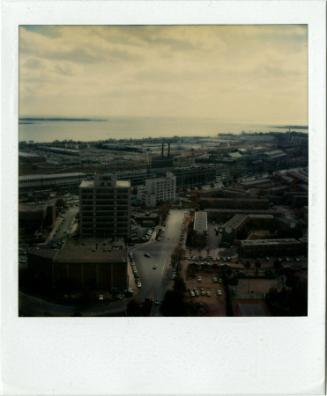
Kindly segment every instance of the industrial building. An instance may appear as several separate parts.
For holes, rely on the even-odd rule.
[[[176,198],[176,177],[171,172],[167,172],[165,177],[154,178],[150,179],[146,179],[144,188],[141,190],[142,200],[147,207],[154,207],[160,202],[174,201]]]
[[[91,290],[97,290],[110,291],[113,289],[126,289],[128,285],[127,258],[127,251],[126,246],[122,241],[110,242],[107,240],[94,240],[90,239],[76,240],[72,240],[67,241],[63,248],[59,250],[39,247],[31,248],[28,252],[28,266],[35,282],[38,282],[45,287],[50,287],[62,290],[67,288],[71,291],[86,289]]]
[[[265,229],[271,226],[274,220],[274,216],[267,214],[251,214],[247,215],[241,214],[236,214],[229,220],[223,225],[223,240],[230,242],[232,242],[235,238],[239,238],[246,235],[250,229]]]
[[[54,187],[58,188],[65,187],[71,187],[78,186],[83,178],[87,178],[85,173],[76,172],[74,173],[46,174],[34,175],[29,175],[19,176],[19,187],[20,191],[25,190],[31,190],[43,188],[49,188]]]
[[[215,182],[216,178],[216,171],[215,167],[205,166],[193,166],[189,167],[184,167],[176,168],[172,171],[176,177],[176,185],[178,189],[183,189],[198,186],[200,186],[214,182]]]
[[[240,253],[242,256],[249,257],[278,256],[295,255],[305,254],[307,250],[307,244],[305,240],[300,240],[292,238],[286,238],[282,239],[267,239],[245,240],[240,241]]]
[[[199,212],[195,212],[193,228],[193,230],[195,233],[204,235],[206,234],[208,229],[207,218],[207,212],[203,211],[197,211]]]
[[[167,155],[165,155],[164,150],[164,143],[162,143],[161,150],[161,156],[156,156],[151,158],[151,168],[169,168],[173,167],[173,158],[170,153],[170,143],[168,143]]]
[[[245,198],[239,198],[241,199],[233,198],[201,198],[200,203],[201,207],[205,208],[230,209],[269,209],[269,199]]]
[[[34,231],[37,229],[47,227],[52,227],[55,221],[57,215],[56,200],[50,200],[45,202],[41,202],[37,204],[33,203],[19,203],[19,227],[27,231]]]
[[[128,238],[130,231],[130,181],[117,180],[115,176],[109,175],[96,176],[95,180],[87,181],[82,181],[79,188],[80,206],[80,233],[82,237],[119,238]]]

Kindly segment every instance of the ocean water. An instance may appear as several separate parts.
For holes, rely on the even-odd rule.
[[[243,131],[251,132],[287,131],[287,126],[283,127],[277,126],[234,123],[223,123],[218,120],[212,119],[173,118],[129,117],[114,117],[103,120],[87,119],[42,119],[38,118],[28,119],[21,119],[19,122],[19,141],[50,142],[58,140],[93,141],[111,139],[117,139],[157,137],[188,136],[215,136],[220,133],[239,133]],[[292,128],[292,130],[307,131],[306,129],[302,129]]]

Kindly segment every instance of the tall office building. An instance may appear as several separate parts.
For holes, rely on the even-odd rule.
[[[115,238],[128,238],[130,231],[130,181],[117,180],[113,175],[101,175],[96,177],[93,181],[82,181],[79,189],[80,203],[80,232],[82,237]]]

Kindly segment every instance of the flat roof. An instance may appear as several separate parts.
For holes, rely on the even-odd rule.
[[[80,185],[80,188],[92,188],[94,185],[94,181],[92,180],[83,180]]]
[[[231,198],[223,197],[225,198],[209,197],[211,196],[207,197],[201,197],[202,202],[203,201],[222,202],[229,202],[233,201],[250,203],[251,202],[261,203],[265,202],[269,202],[269,200],[265,198],[242,198],[244,197],[238,198],[235,197]]]
[[[248,216],[244,214],[235,214],[233,217],[224,224],[225,231],[228,233],[232,232],[233,229],[236,229],[241,225],[247,220]]]
[[[20,157],[29,158],[40,158],[40,155],[36,154],[37,153],[24,152],[20,151],[19,154]]]
[[[205,208],[206,213],[226,214],[264,214],[269,215],[267,214],[276,215],[281,212],[279,212],[276,210],[253,209],[223,209],[209,208]]]
[[[203,211],[197,211],[199,212],[195,212],[194,223],[194,231],[201,233],[202,232],[206,232],[207,230],[207,212]]]
[[[266,239],[246,240],[242,240],[240,245],[244,247],[247,246],[267,245],[272,245],[270,246],[277,245],[275,246],[282,245],[287,245],[291,244],[296,245],[300,243],[299,241],[293,238],[286,238],[282,239]]]
[[[72,177],[79,177],[86,176],[86,174],[85,173],[77,172],[73,172],[73,173],[45,174],[27,175],[19,176],[19,180],[21,181],[28,180],[49,179],[61,178]]]
[[[129,188],[131,185],[130,181],[128,180],[116,180],[116,187],[119,188]]]
[[[99,239],[89,238],[87,239],[76,239],[78,240],[71,239],[67,241],[63,248],[59,250],[55,258],[55,262],[62,263],[114,263],[122,263],[127,261],[127,251],[126,246],[123,241],[119,240],[112,242],[107,239]]]
[[[115,180],[115,187],[118,188],[129,188],[131,185],[130,181],[128,180]],[[80,185],[80,188],[93,188],[96,184],[95,180],[83,180]],[[102,187],[101,184],[97,184],[97,187]],[[108,187],[107,185],[104,187]]]

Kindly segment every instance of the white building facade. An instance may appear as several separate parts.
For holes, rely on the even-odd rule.
[[[173,173],[167,172],[166,176],[164,177],[150,179],[146,179],[144,188],[141,191],[141,195],[143,201],[147,207],[154,207],[160,202],[175,201],[176,197],[176,178]]]

